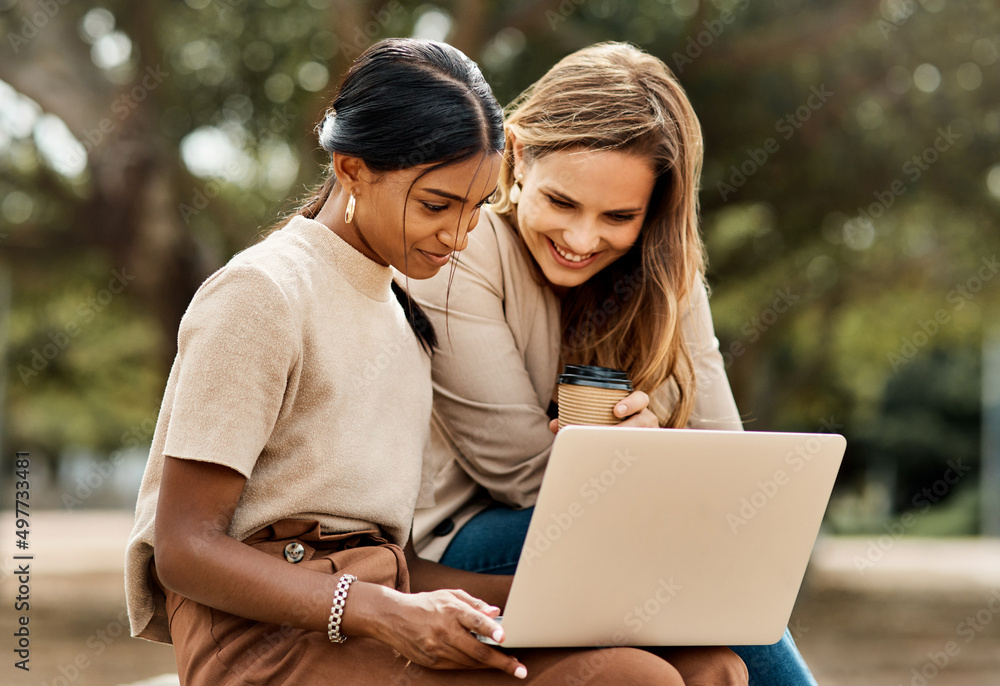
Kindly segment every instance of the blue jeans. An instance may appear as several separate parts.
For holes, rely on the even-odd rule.
[[[514,574],[526,535],[533,509],[515,510],[497,504],[479,513],[458,532],[439,561],[450,567],[487,574]],[[754,646],[737,646],[730,648],[744,660],[750,675],[749,686],[816,686],[816,682],[794,643],[787,628],[783,638],[774,645]]]

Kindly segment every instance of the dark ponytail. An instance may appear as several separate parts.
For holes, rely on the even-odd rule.
[[[403,309],[408,322],[425,351],[430,355],[438,346],[438,339],[432,323],[418,303],[412,300],[404,288],[394,280],[391,283],[392,290]]]
[[[331,107],[318,127],[320,145],[329,153],[338,153],[359,158],[374,172],[396,171],[422,165],[431,165],[424,173],[482,154],[502,152],[504,148],[503,112],[476,64],[454,47],[435,41],[395,38],[377,42],[356,59],[341,82]],[[429,353],[437,346],[437,339],[431,322],[403,288],[394,282],[393,289],[417,338]],[[336,178],[332,173],[296,213],[314,219],[336,186]]]

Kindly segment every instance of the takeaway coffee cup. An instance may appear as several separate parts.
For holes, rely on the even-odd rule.
[[[633,386],[624,371],[597,366],[581,365],[566,365],[558,380],[558,425],[560,429],[568,425],[610,425],[618,423],[622,420],[613,414],[613,407],[632,392]]]

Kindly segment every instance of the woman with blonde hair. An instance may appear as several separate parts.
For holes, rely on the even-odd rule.
[[[414,285],[413,294],[445,335],[432,365],[435,391],[431,441],[425,453],[425,472],[413,531],[418,554],[469,571],[511,575],[517,562],[553,440],[557,376],[565,364],[597,365],[625,370],[637,389],[614,409],[621,426],[742,430],[713,327],[704,277],[706,259],[699,230],[698,191],[703,155],[701,127],[683,89],[662,61],[626,43],[603,43],[579,50],[560,61],[507,108],[505,156],[496,197],[452,272]],[[815,684],[788,632],[778,645],[736,649],[750,669],[751,683]]]

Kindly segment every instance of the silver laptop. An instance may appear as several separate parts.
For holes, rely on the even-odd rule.
[[[503,647],[531,647],[773,644],[781,638],[789,619],[847,444],[838,434],[813,434],[645,429],[571,426],[558,432],[501,622],[507,635]]]

